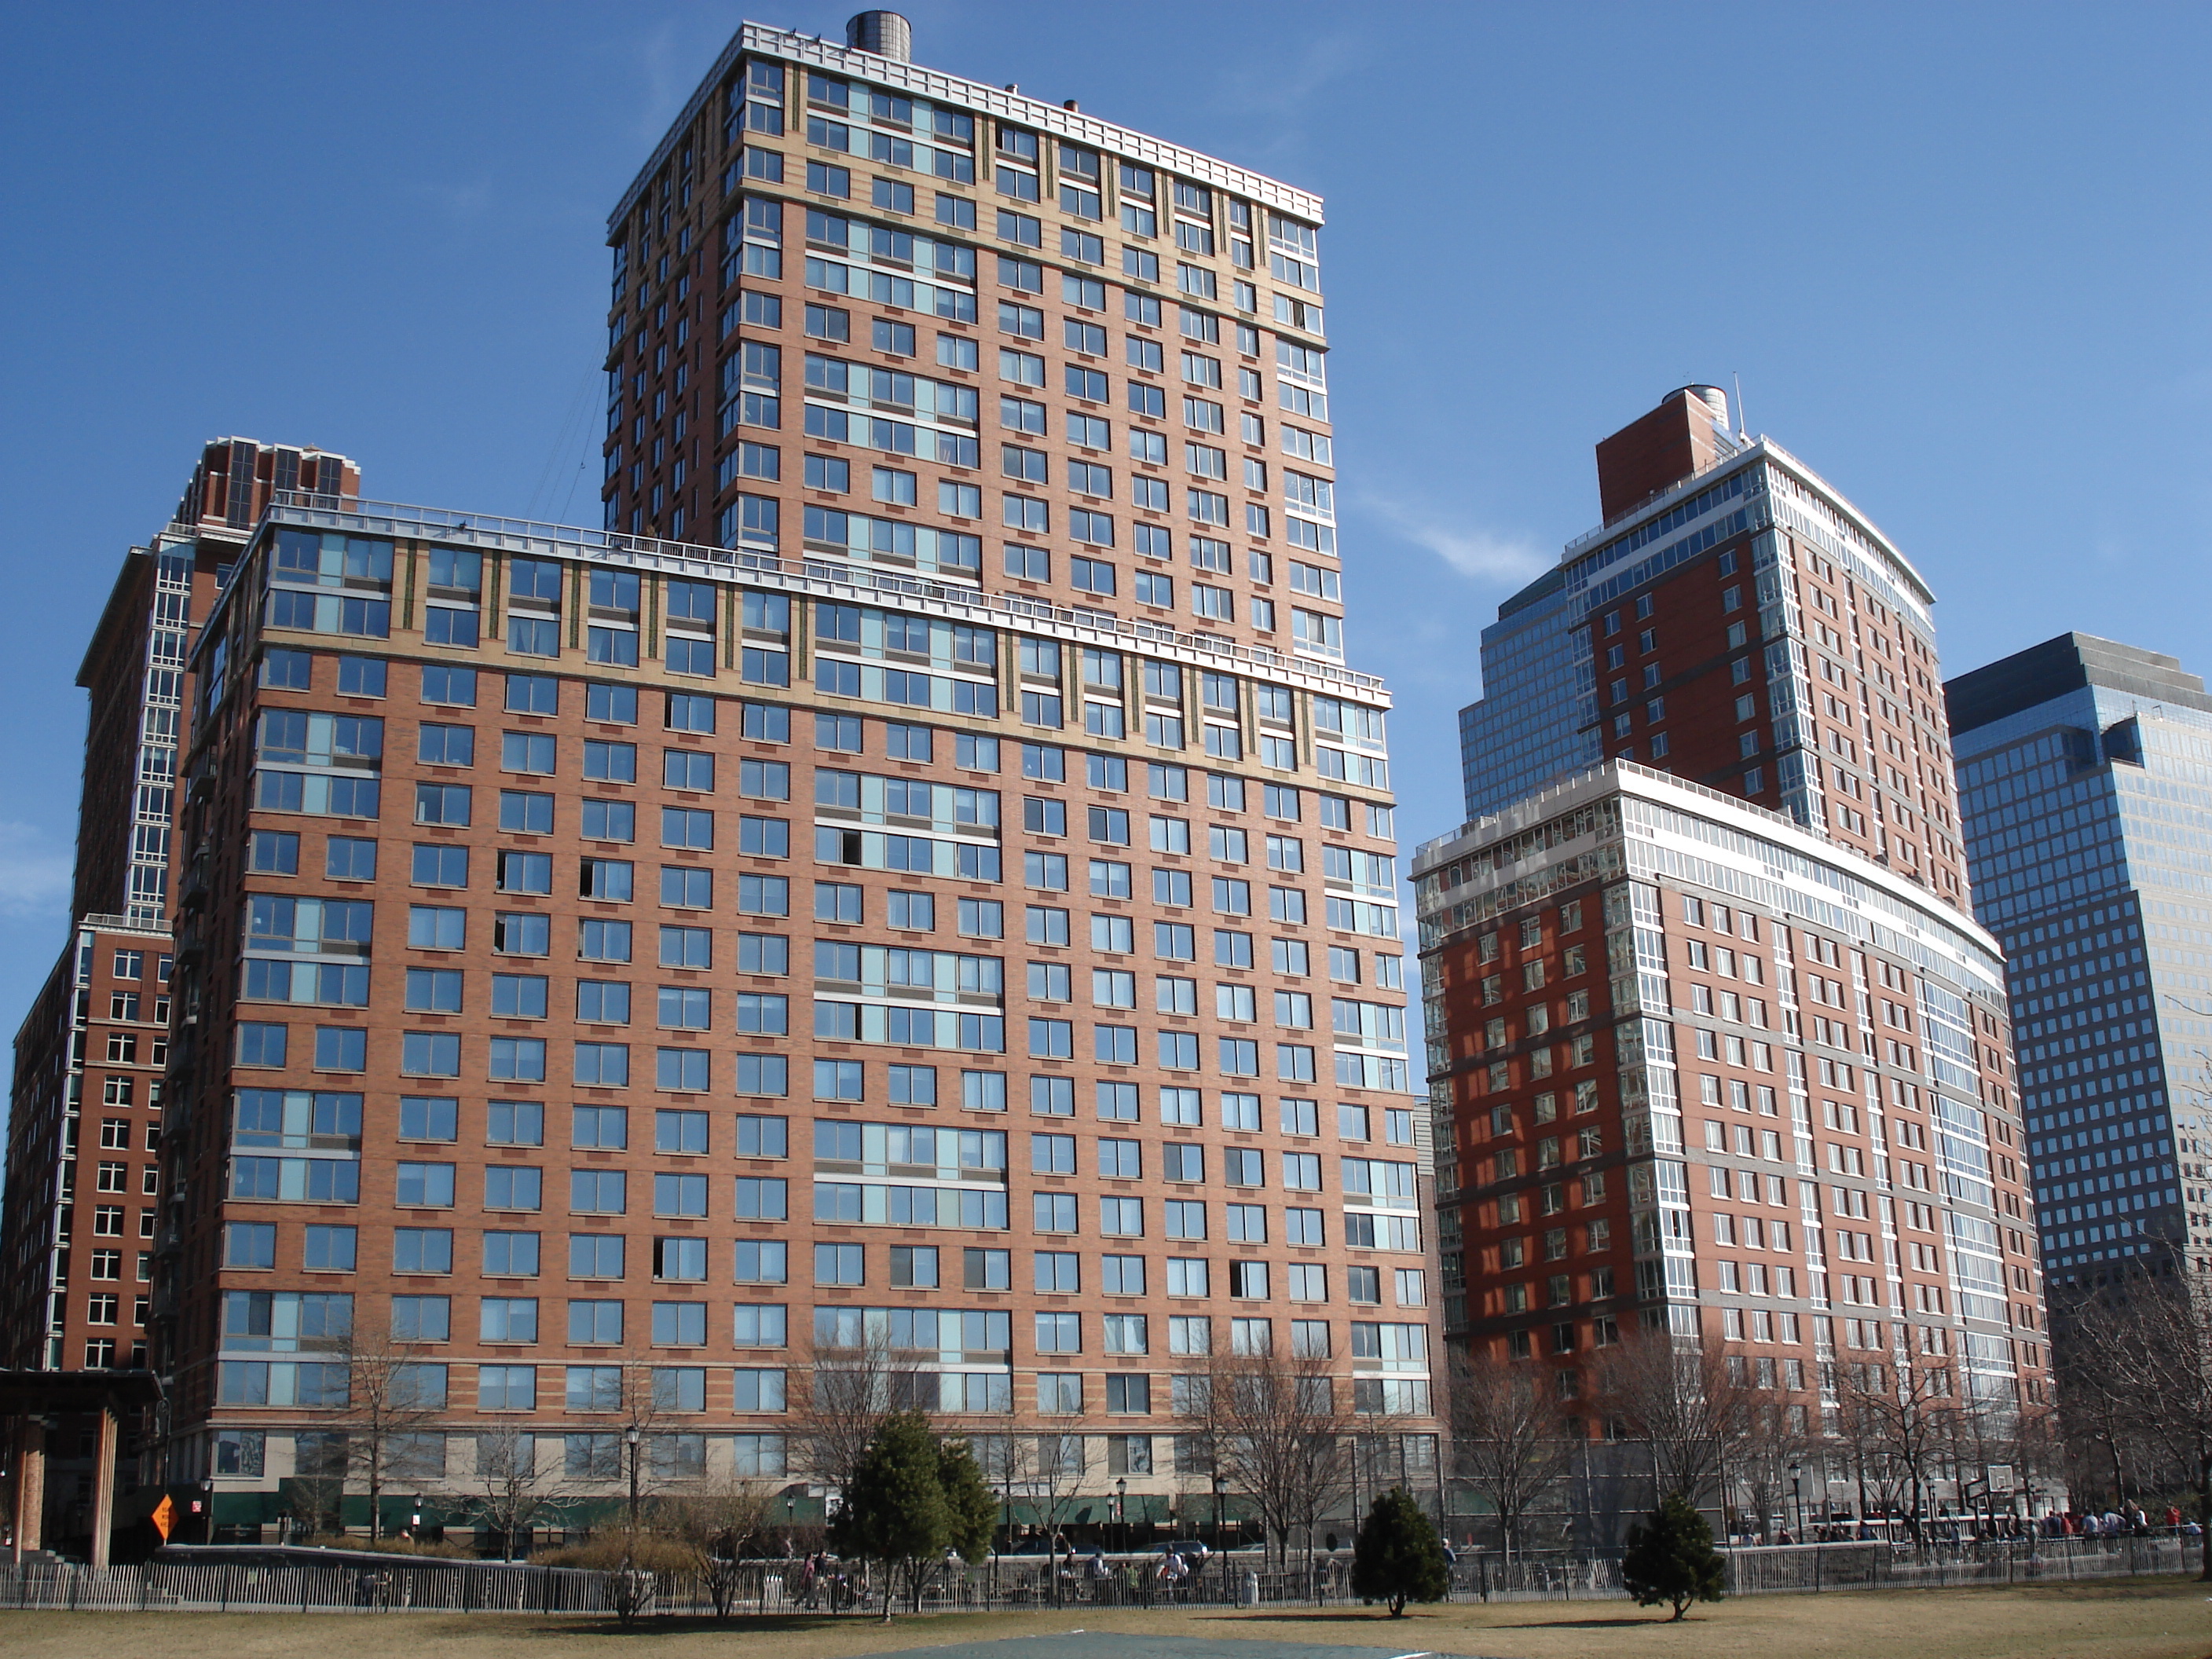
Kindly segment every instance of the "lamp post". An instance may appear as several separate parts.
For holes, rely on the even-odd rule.
[[[1223,1512],[1225,1482],[1218,1470],[1212,1477],[1214,1512],[1214,1547],[1220,1550],[1223,1528]]]
[[[1115,1518],[1120,1535],[1118,1548],[1126,1554],[1127,1548],[1127,1528],[1126,1517],[1126,1501],[1127,1480],[1124,1478],[1117,1480],[1115,1486]]]
[[[1791,1464],[1790,1471],[1794,1508],[1796,1511],[1797,1541],[1804,1542],[1804,1526],[1802,1500],[1802,1476],[1800,1465]]]
[[[631,1538],[629,1548],[634,1550],[635,1533],[638,1526],[640,1470],[639,1466],[641,1438],[638,1426],[634,1423],[626,1427],[625,1435],[628,1459],[629,1499],[628,1505],[628,1525]]]

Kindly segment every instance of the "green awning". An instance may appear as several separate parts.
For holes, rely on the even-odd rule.
[[[1121,1502],[1120,1522],[1133,1523],[1172,1524],[1179,1515],[1184,1522],[1211,1525],[1213,1514],[1212,1497],[1131,1492]],[[1114,1495],[1087,1495],[1067,1502],[1060,1509],[1060,1525],[1109,1525],[1116,1522]],[[1002,1524],[1043,1526],[1042,1508],[1032,1499],[1018,1498],[1000,1504]],[[1249,1504],[1237,1497],[1224,1498],[1222,1512],[1225,1521],[1249,1516]]]

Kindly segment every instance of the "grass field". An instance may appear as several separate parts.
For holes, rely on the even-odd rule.
[[[780,1659],[823,1659],[1085,1632],[1183,1638],[1231,1647],[1231,1659],[1262,1659],[1303,1644],[1534,1659],[1893,1659],[1900,1653],[1954,1659],[2204,1659],[2212,1655],[2212,1603],[2196,1580],[2142,1579],[2112,1584],[1753,1597],[1698,1607],[1683,1625],[1620,1602],[1416,1608],[1398,1621],[1358,1606],[1289,1614],[1207,1609],[1143,1612],[1073,1608],[1061,1613],[899,1616],[888,1627],[869,1618],[645,1621],[624,1633],[611,1620],[514,1616],[0,1613],[0,1649],[13,1659],[119,1659],[156,1651],[165,1659],[289,1659],[328,1642],[348,1659],[719,1659],[734,1638]]]

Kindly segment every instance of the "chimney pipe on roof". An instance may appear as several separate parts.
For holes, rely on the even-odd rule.
[[[878,9],[861,12],[849,19],[845,28],[848,48],[860,49],[897,62],[912,62],[912,29],[908,19],[896,12]]]

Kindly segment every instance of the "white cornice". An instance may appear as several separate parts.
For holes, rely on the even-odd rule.
[[[1117,125],[971,80],[756,22],[745,21],[707,73],[607,220],[611,243],[640,196],[742,56],[760,56],[858,77],[1097,148],[1133,161],[1212,185],[1318,225],[1324,220],[1321,198],[1279,181]]]

